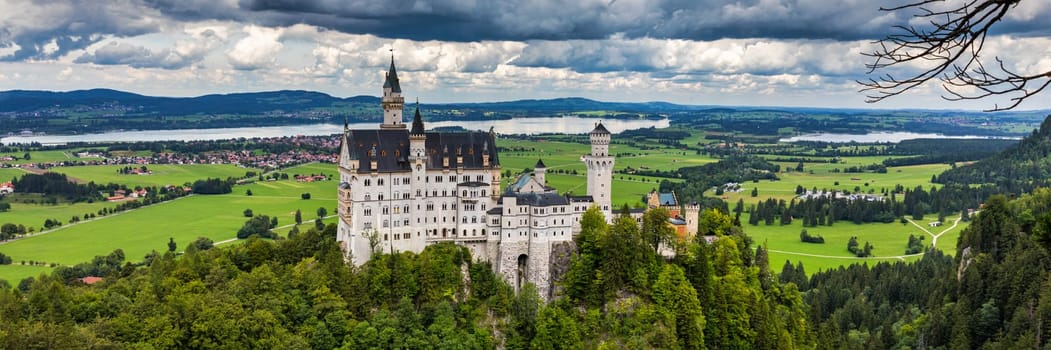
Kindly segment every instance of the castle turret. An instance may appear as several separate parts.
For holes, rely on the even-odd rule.
[[[428,156],[425,149],[426,137],[425,130],[420,111],[418,101],[409,135],[410,143],[409,157],[408,158],[412,168],[413,180],[411,184],[414,193],[417,198],[421,198],[426,196],[425,186],[426,182],[425,180]]]
[[[386,75],[383,87],[382,105],[384,112],[384,122],[379,126],[383,129],[403,129],[406,127],[404,123],[402,114],[404,107],[404,99],[401,95],[401,91],[400,84],[392,55],[389,71]]]
[[[603,213],[606,217],[607,221],[612,222],[611,184],[614,162],[614,158],[609,155],[609,145],[611,138],[611,133],[599,122],[596,126],[589,134],[591,145],[591,154],[585,155],[582,159],[587,168],[587,194],[592,197],[595,204]]]
[[[534,177],[542,186],[546,186],[546,165],[542,161],[542,159],[538,159],[538,161],[534,167]]]

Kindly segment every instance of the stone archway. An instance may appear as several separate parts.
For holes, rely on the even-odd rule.
[[[528,281],[528,263],[529,257],[525,254],[521,254],[517,259],[517,264],[515,284],[515,288],[516,292],[521,290],[522,286]]]

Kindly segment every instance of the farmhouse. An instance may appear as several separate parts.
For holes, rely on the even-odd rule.
[[[3,182],[5,183],[0,183],[0,195],[4,195],[15,192],[14,191],[14,185],[10,182]]]

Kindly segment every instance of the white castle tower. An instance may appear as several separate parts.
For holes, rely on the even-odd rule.
[[[381,125],[381,129],[404,129],[406,126],[403,121],[403,117],[404,99],[401,95],[401,90],[400,85],[392,55],[391,60],[391,64],[383,86],[382,107],[384,111],[384,120]]]
[[[591,145],[591,154],[585,155],[581,158],[587,168],[587,194],[593,198],[594,203],[603,213],[608,221],[612,221],[611,185],[612,173],[614,166],[614,157],[609,155],[609,145],[611,137],[611,133],[599,122],[593,130],[589,133]]]

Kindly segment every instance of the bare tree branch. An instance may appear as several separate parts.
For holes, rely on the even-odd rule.
[[[1017,6],[1021,0],[965,0],[958,6],[936,7],[946,4],[948,0],[915,0],[909,4],[880,9],[884,11],[919,11],[915,16],[928,24],[921,27],[909,25],[894,26],[897,32],[875,42],[879,46],[875,51],[862,54],[873,59],[872,63],[866,64],[869,74],[878,76],[859,82],[863,87],[859,90],[866,93],[866,102],[873,103],[895,96],[935,79],[942,81],[942,87],[948,94],[942,97],[951,101],[980,99],[997,96],[1008,96],[1010,103],[1004,106],[996,104],[989,111],[1009,110],[1018,106],[1022,101],[1043,91],[1051,82],[1051,71],[1032,74],[1021,74],[1007,68],[999,57],[995,57],[997,64],[994,71],[987,70],[981,60],[981,55],[988,32],[993,25],[1002,20],[1009,10]],[[877,72],[904,65],[913,65],[922,67],[920,72],[904,77]]]

